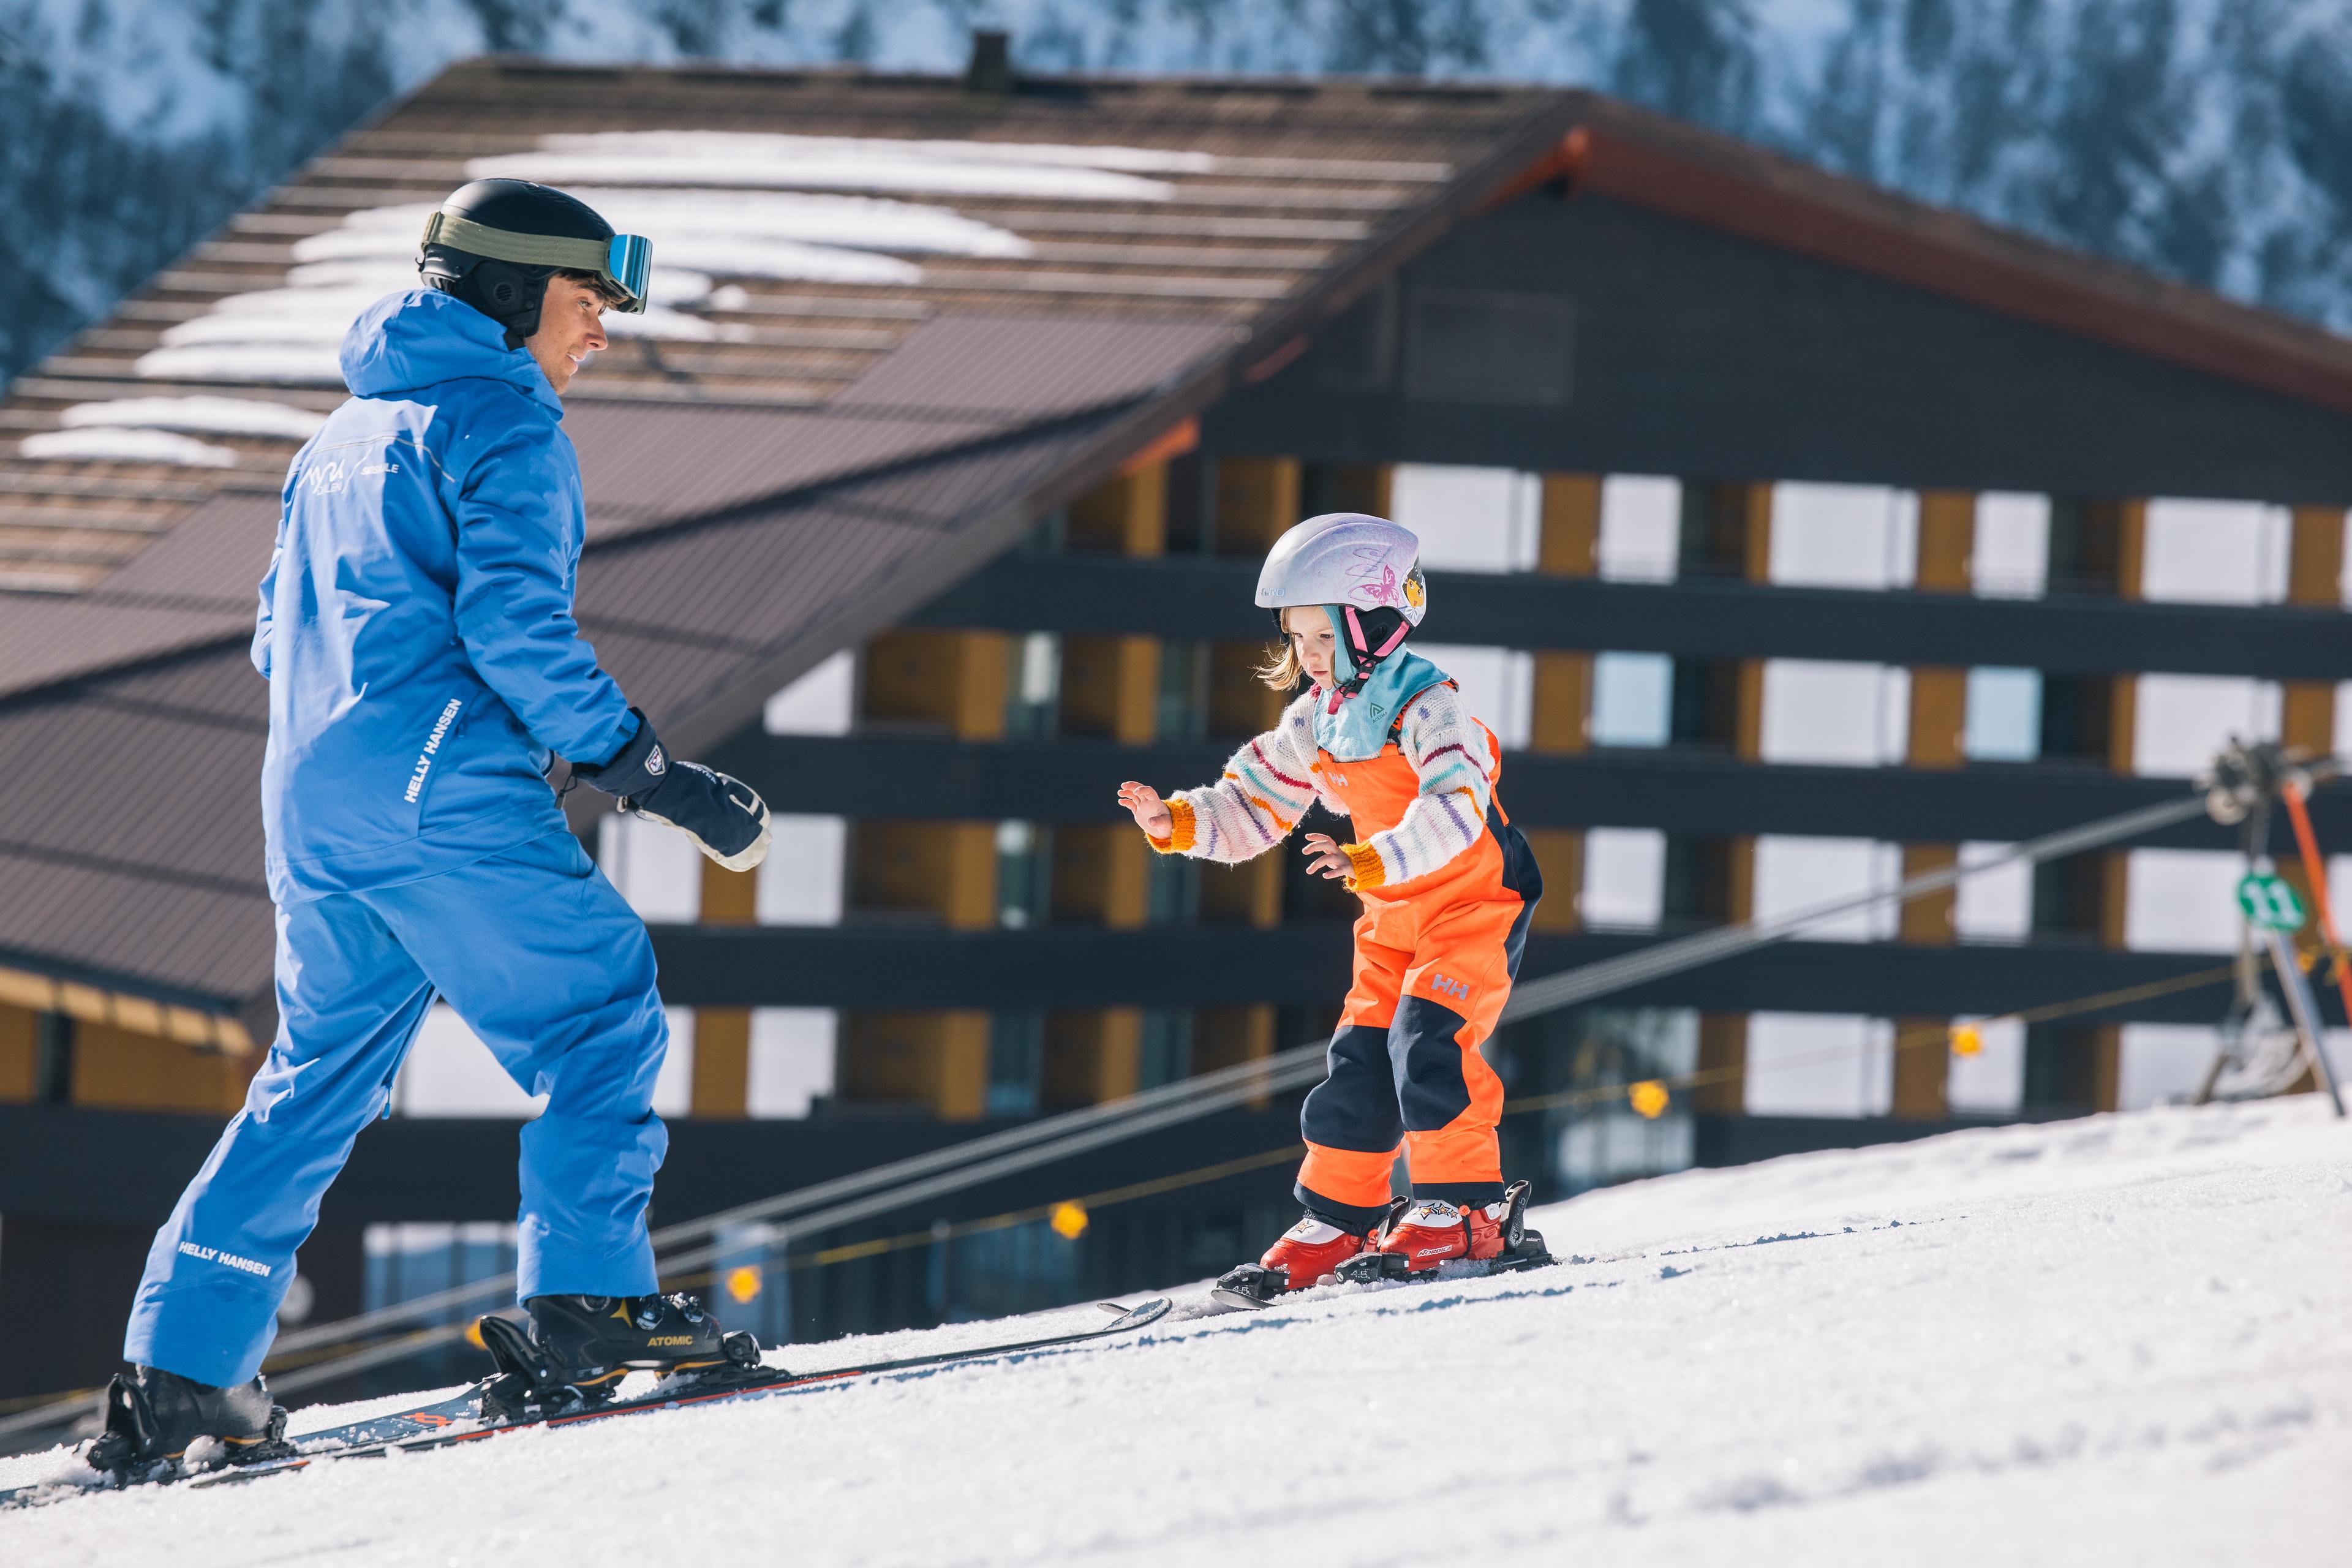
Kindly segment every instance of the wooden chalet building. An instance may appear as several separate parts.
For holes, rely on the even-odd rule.
[[[67,1292],[104,1333],[6,1377],[0,1397],[99,1377],[147,1237],[240,1095],[274,1025],[257,785],[268,703],[245,652],[288,458],[340,392],[333,342],[364,300],[397,287],[425,206],[476,174],[518,172],[572,187],[655,243],[657,306],[583,374],[567,402],[591,507],[578,614],[602,658],[677,751],[741,774],[780,812],[778,851],[756,877],[720,873],[573,794],[574,823],[650,921],[679,1029],[662,1212],[676,1219],[961,1137],[987,1121],[1093,1102],[1316,1037],[1345,989],[1348,901],[1276,855],[1233,871],[1154,858],[1114,805],[1118,780],[1200,783],[1279,702],[1251,677],[1269,629],[1249,592],[1265,547],[1302,515],[1348,507],[1393,512],[1430,542],[1429,636],[1507,741],[1501,799],[1538,847],[1549,887],[1527,957],[1535,974],[2168,796],[2227,728],[2331,749],[2352,642],[2340,584],[2352,474],[2352,344],[2309,327],[1921,205],[1585,92],[1391,82],[1054,79],[585,68],[499,59],[459,64],[320,156],[5,391],[0,445],[0,1305]],[[1529,1114],[1507,1121],[1514,1165],[1559,1190],[1627,1173],[2003,1116],[2109,1108],[2223,997],[2181,991],[1998,1036],[1986,1061],[1950,1058],[1943,1026],[2211,967],[2211,921],[2165,924],[2231,873],[2226,834],[2200,823],[2153,841],[1506,1029],[1493,1049]],[[954,1220],[1228,1162],[1227,1173],[1103,1209],[1086,1243],[918,1247],[795,1276],[787,1327],[866,1326],[1210,1272],[1284,1224],[1292,1107],[1271,1103],[957,1199]],[[468,1089],[461,1034],[436,1022],[390,1124],[368,1132],[303,1264],[322,1313],[397,1296],[398,1229],[510,1218],[511,1105]],[[1681,1075],[1698,1084],[1644,1123],[1607,1086]],[[2341,844],[2352,816],[2322,797],[2320,834]]]

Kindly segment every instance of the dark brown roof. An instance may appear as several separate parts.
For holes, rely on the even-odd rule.
[[[2323,406],[2352,413],[2352,342],[2298,321],[1910,199],[1623,103],[1592,96],[1580,103],[1574,130],[1501,191],[1503,200],[1552,180],[1714,228],[1893,279],[1993,310]]]
[[[2338,407],[2352,400],[2352,347],[2318,332],[1944,215],[1583,93],[1353,83],[1075,80],[992,97],[936,79],[837,73],[585,68],[485,60],[457,66],[305,170],[11,388],[0,410],[0,754],[12,758],[12,797],[42,803],[0,825],[0,972],[98,977],[128,992],[222,1008],[267,1006],[269,935],[255,797],[267,697],[243,654],[290,437],[204,437],[236,454],[222,469],[25,457],[14,443],[56,430],[75,405],[155,395],[224,395],[324,410],[335,389],[141,374],[168,330],[213,321],[215,303],[282,283],[302,240],[347,234],[346,215],[438,197],[467,175],[467,159],[544,152],[539,138],[581,132],[738,132],[1099,149],[1036,167],[1148,171],[1149,199],[1103,180],[1080,192],[1041,175],[1024,193],[908,193],[877,174],[867,195],[932,207],[996,236],[994,254],[941,255],[864,247],[896,282],[713,273],[704,338],[616,341],[566,399],[591,500],[578,614],[601,658],[689,753],[751,722],[769,694],[831,653],[893,623],[1013,542],[1026,528],[1219,399],[1293,358],[1310,333],[1426,245],[1492,204],[1554,179]]]
[[[273,385],[166,340],[224,324],[223,302],[304,281],[297,247],[350,237],[352,215],[441,199],[479,158],[553,157],[542,136],[691,132],[948,142],[971,149],[1116,148],[1109,167],[1075,172],[1135,185],[1134,193],[1058,187],[1074,170],[1038,164],[1031,188],[951,192],[895,188],[888,172],[847,174],[808,194],[899,204],[883,217],[937,216],[998,244],[946,255],[887,233],[824,252],[920,276],[866,281],[736,274],[703,262],[722,290],[690,313],[709,338],[617,338],[568,395],[583,451],[608,443],[621,457],[591,479],[601,519],[625,524],[728,504],[955,443],[1078,405],[1127,400],[1216,360],[1346,258],[1362,256],[1499,155],[1519,163],[1565,130],[1558,92],[1107,81],[1045,93],[976,96],[941,79],[831,72],[612,69],[483,59],[458,65],[319,159],[10,387],[0,411],[0,589],[92,590],[207,493],[275,494],[293,438],[192,432],[237,459],[226,468],[27,456],[78,406],[150,397],[225,396],[324,411],[341,398],[333,382]],[[988,344],[1023,341],[1026,373]],[[708,192],[712,213],[745,195]]]

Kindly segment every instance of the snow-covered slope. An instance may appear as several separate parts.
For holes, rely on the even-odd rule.
[[[1927,1142],[1687,1174],[1592,1194],[1538,1216],[1565,1265],[1530,1275],[1306,1298],[1261,1314],[1201,1318],[1066,1353],[567,1430],[520,1433],[440,1454],[337,1464],[240,1489],[109,1494],[0,1520],[0,1558],[13,1563],[1819,1563],[2315,1564],[2344,1562],[2352,1500],[2352,1131],[2311,1099],[1953,1134]],[[994,1334],[969,1326],[889,1338],[892,1350]],[[849,1360],[838,1343],[788,1352],[794,1367]],[[0,1485],[58,1461],[0,1460]]]

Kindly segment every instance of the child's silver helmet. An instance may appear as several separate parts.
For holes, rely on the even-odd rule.
[[[1350,606],[1360,611],[1394,610],[1408,627],[1419,626],[1426,607],[1426,584],[1418,565],[1418,539],[1411,531],[1392,521],[1366,514],[1344,512],[1313,517],[1291,528],[1276,542],[1263,567],[1255,594],[1256,605],[1278,612],[1285,607],[1318,605]]]
[[[1255,595],[1257,605],[1271,610],[1279,631],[1284,608],[1307,605],[1328,606],[1334,611],[1335,631],[1353,673],[1335,685],[1333,704],[1360,692],[1381,661],[1402,646],[1409,632],[1422,623],[1427,604],[1425,583],[1418,564],[1418,538],[1409,530],[1390,521],[1361,513],[1331,513],[1309,519],[1288,530],[1276,543],[1262,570]]]

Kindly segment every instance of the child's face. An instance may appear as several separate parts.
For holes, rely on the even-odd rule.
[[[1319,686],[1330,687],[1336,654],[1336,638],[1328,615],[1318,606],[1285,608],[1282,617],[1283,626],[1296,658],[1313,681]]]

